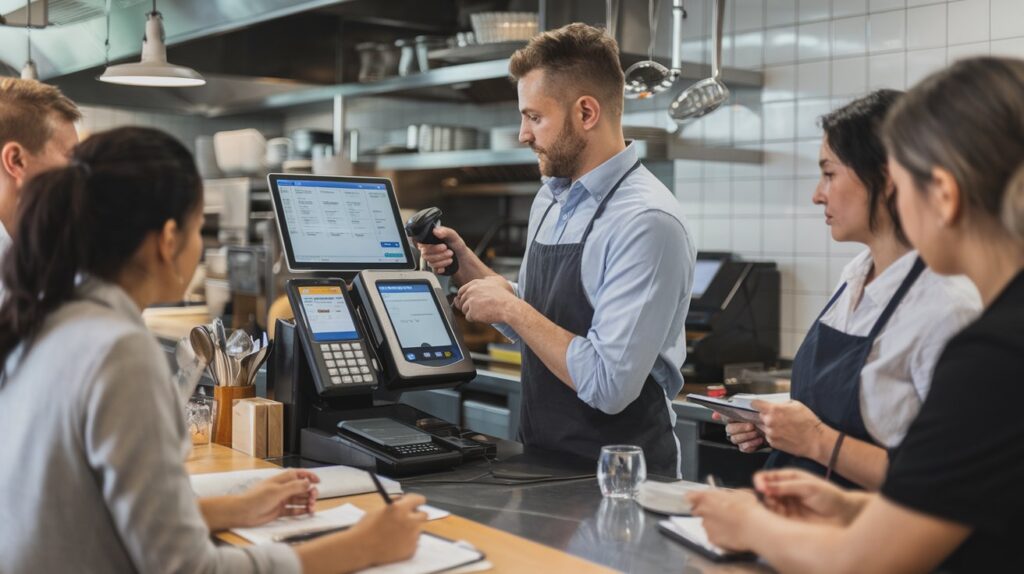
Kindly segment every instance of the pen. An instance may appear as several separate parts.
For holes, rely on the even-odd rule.
[[[274,541],[289,544],[293,544],[306,541],[329,534],[346,530],[350,527],[348,526],[341,526],[343,527],[338,527],[301,533],[292,535],[275,537]]]
[[[384,500],[388,505],[392,504],[392,500],[384,488],[376,474],[371,471],[367,471],[376,488],[378,492]]]

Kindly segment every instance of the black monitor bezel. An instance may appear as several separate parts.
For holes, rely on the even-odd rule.
[[[270,173],[267,177],[281,242],[284,248],[288,269],[297,272],[358,272],[365,269],[380,270],[414,270],[416,266],[410,243],[405,236],[403,223],[393,184],[389,178],[353,176],[330,176],[284,173]],[[361,262],[337,263],[315,262],[298,262],[295,257],[287,222],[284,216],[278,180],[294,180],[385,184],[394,217],[394,222],[403,239],[400,243],[407,262],[401,263],[371,263]]]

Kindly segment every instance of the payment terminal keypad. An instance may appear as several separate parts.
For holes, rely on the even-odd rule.
[[[320,356],[329,379],[323,382],[331,385],[376,384],[376,374],[370,365],[369,358],[361,341],[339,343],[316,343],[316,351]]]

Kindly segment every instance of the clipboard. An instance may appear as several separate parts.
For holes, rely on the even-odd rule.
[[[663,534],[695,551],[702,556],[714,562],[742,562],[753,561],[757,559],[757,555],[750,552],[734,552],[722,550],[708,542],[703,534],[703,528],[697,522],[693,522],[701,532],[690,532],[678,527],[671,519],[659,521],[658,528]],[[699,518],[680,518],[674,520],[700,521]]]
[[[724,398],[709,397],[704,395],[690,393],[686,395],[686,400],[713,410],[735,421],[742,421],[757,424],[761,422],[759,412],[750,405],[751,401],[746,399]]]

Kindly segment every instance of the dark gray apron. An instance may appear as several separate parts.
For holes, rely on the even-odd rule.
[[[793,360],[791,398],[804,404],[827,425],[851,437],[874,444],[874,440],[866,429],[860,407],[861,372],[875,340],[925,267],[924,263],[919,256],[910,271],[886,306],[867,336],[855,336],[841,332],[822,323],[821,318],[843,293],[848,284],[844,283],[824,308],[805,338]],[[825,477],[827,468],[812,460],[775,450],[766,463],[766,468],[797,467]],[[836,483],[849,488],[861,488],[833,472],[831,478]]]
[[[642,446],[649,473],[677,476],[678,453],[664,392],[649,374],[638,397],[618,414],[610,415],[589,406],[547,368],[525,344],[522,353],[522,402],[519,438],[525,445],[570,453],[596,460],[602,446],[610,444],[629,444]],[[641,165],[638,160],[615,184],[601,203],[587,227],[579,243],[550,245],[538,243],[535,236],[530,244],[523,299],[551,321],[575,335],[586,337],[591,326],[594,310],[587,297],[581,277],[581,265],[584,246],[596,220],[624,180]],[[538,233],[555,202],[551,202],[537,227]]]

